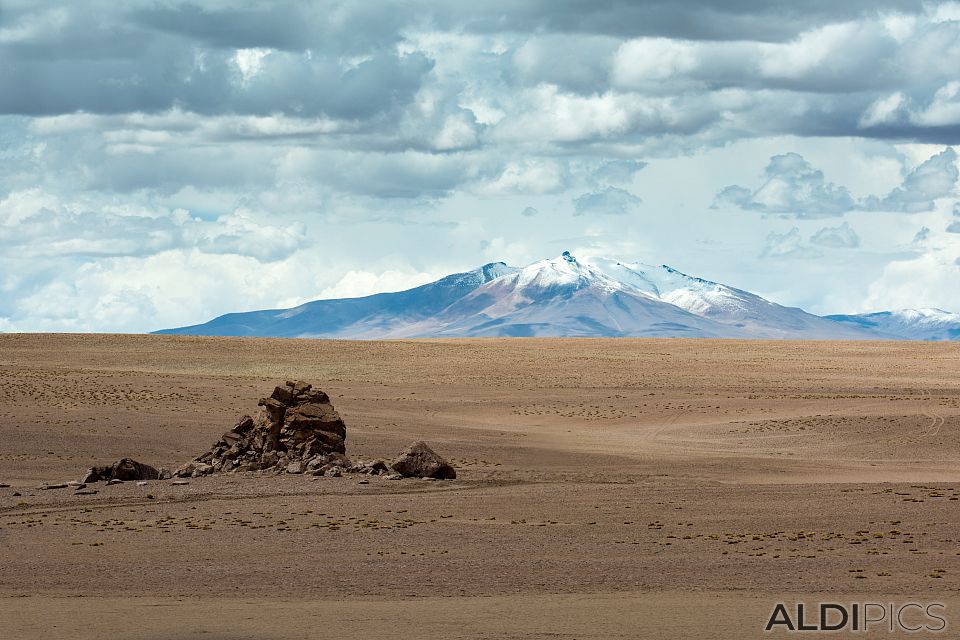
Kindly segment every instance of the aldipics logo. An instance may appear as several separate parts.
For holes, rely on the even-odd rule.
[[[788,632],[862,631],[913,632],[938,632],[946,629],[947,623],[945,615],[946,605],[939,603],[925,603],[910,602],[906,603],[822,603],[808,607],[800,602],[792,606],[784,603],[776,604],[765,626],[767,632],[782,630]]]

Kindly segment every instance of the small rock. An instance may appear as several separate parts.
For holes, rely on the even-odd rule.
[[[76,491],[75,491],[74,495],[94,495],[98,493],[98,490],[94,489],[80,489]]]
[[[221,436],[221,440],[223,440],[228,445],[232,446],[243,439],[242,435],[233,431],[229,431]]]
[[[387,481],[388,480],[402,480],[403,478],[404,477],[400,474],[391,474],[386,476]]]
[[[295,461],[290,463],[286,467],[286,473],[291,474],[303,474],[303,464],[299,461]]]
[[[58,483],[54,484],[45,484],[38,487],[38,489],[43,490],[60,489],[69,487],[66,483]]]
[[[107,485],[114,485],[123,484],[124,482],[123,480],[116,478],[114,478],[107,481]]]
[[[358,484],[368,484],[370,483],[368,479],[362,479],[358,481]]]
[[[147,486],[148,483],[145,481],[139,481],[135,484],[140,487]]]
[[[179,486],[190,485],[189,481],[183,480],[177,480],[170,483],[174,486]]]
[[[342,471],[337,467],[327,470],[322,474],[326,477],[332,477],[337,478],[342,477]]]
[[[12,495],[13,496],[17,497],[23,495],[19,492],[13,492]]]
[[[6,483],[0,483],[0,488],[6,488],[10,487],[10,485]]]
[[[201,463],[197,463],[192,474],[192,477],[198,477],[202,476],[207,475],[213,472],[214,468],[211,464]]]
[[[75,481],[69,481],[66,483],[69,487],[73,487],[79,489],[86,487],[86,484],[81,482]]]
[[[437,454],[423,441],[416,441],[407,447],[391,464],[393,470],[407,477],[415,477],[441,479],[456,479],[456,473],[452,466],[444,459]]]

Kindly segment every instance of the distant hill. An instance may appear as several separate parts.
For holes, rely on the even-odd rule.
[[[424,337],[529,336],[586,337],[688,337],[792,339],[895,339],[948,340],[960,338],[960,315],[935,310],[890,312],[844,316],[817,316],[797,308],[781,306],[749,292],[685,274],[665,265],[657,266],[592,257],[579,259],[566,252],[555,258],[539,261],[520,269],[496,262],[405,291],[354,298],[314,301],[292,308],[226,314],[200,325],[163,330],[156,333],[196,335],[373,339]]]

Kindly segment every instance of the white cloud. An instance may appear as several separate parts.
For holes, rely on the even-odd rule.
[[[938,89],[934,95],[932,101],[925,109],[912,115],[912,121],[923,126],[947,126],[960,124],[960,81],[953,80]]]
[[[700,57],[703,53],[700,46],[696,43],[665,38],[642,38],[624,43],[618,48],[613,65],[613,80],[617,85],[633,88],[640,88],[653,83],[689,73],[698,67]]]
[[[634,212],[642,202],[641,198],[624,189],[608,186],[595,191],[582,194],[574,199],[574,216],[604,214],[624,215]]]
[[[860,243],[860,239],[856,232],[850,227],[849,223],[845,222],[836,227],[825,227],[820,229],[811,236],[810,241],[812,244],[823,247],[834,248],[853,249],[859,247]]]
[[[253,78],[262,71],[263,65],[263,59],[273,51],[268,48],[256,47],[258,48],[251,48],[237,49],[234,54],[234,61],[241,75],[241,85],[247,86],[251,80]]]
[[[940,153],[931,157],[907,174],[902,184],[881,199],[874,197],[867,198],[861,206],[869,210],[900,211],[909,213],[933,210],[934,201],[952,194],[960,172],[957,167],[957,154],[950,146]]]
[[[862,311],[868,311],[910,308],[939,308],[949,310],[957,310],[957,301],[960,297],[960,270],[956,262],[956,253],[930,251],[916,258],[891,262],[883,270],[882,274],[869,287],[867,296],[862,305]]]
[[[855,208],[855,202],[846,188],[827,181],[822,172],[814,168],[800,155],[792,152],[772,157],[765,170],[763,184],[754,190],[734,185],[727,187],[717,194],[713,206],[717,208],[732,205],[743,209],[802,218],[818,218],[842,215]]]
[[[56,196],[37,188],[32,188],[26,190],[11,192],[6,198],[0,199],[0,226],[14,227],[32,217],[45,210],[53,211],[60,208],[60,199]]]
[[[563,188],[566,175],[565,169],[559,162],[552,160],[532,159],[521,162],[508,162],[497,177],[479,184],[474,189],[478,194],[489,197],[510,194],[543,194],[555,192]]]
[[[845,186],[828,182],[821,171],[816,169],[800,155],[793,152],[772,157],[764,172],[765,182],[755,190],[737,185],[727,186],[716,195],[712,208],[732,207],[798,218],[818,218],[843,215],[854,210],[881,211],[913,213],[932,210],[936,200],[952,195],[958,178],[957,154],[949,147],[931,157],[907,174],[900,186],[894,188],[885,197],[871,196],[855,201]]]
[[[794,227],[784,233],[771,232],[767,237],[765,246],[761,254],[761,258],[781,259],[790,258],[802,259],[817,258],[823,255],[822,251],[804,242],[798,227]]]
[[[894,124],[903,119],[903,108],[905,107],[907,100],[906,96],[901,92],[896,92],[888,96],[877,98],[862,115],[859,121],[860,128],[867,128],[887,124]]]
[[[360,270],[349,270],[333,285],[322,290],[316,297],[320,299],[329,299],[366,296],[378,293],[404,290],[434,281],[447,274],[436,274],[394,270],[379,272]]]
[[[433,141],[433,147],[438,150],[447,151],[475,147],[478,141],[477,132],[474,124],[464,113],[448,116]]]
[[[132,256],[109,258],[83,265],[72,274],[62,274],[18,301],[13,322],[34,331],[142,331],[181,325],[188,320],[201,321],[229,311],[270,307],[280,297],[298,291],[304,295],[314,284],[292,260],[265,264],[254,258],[234,255],[213,255],[194,250],[173,250],[142,258]]]

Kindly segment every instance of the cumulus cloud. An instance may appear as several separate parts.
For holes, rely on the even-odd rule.
[[[884,198],[869,197],[862,205],[865,209],[908,212],[932,211],[935,200],[952,194],[959,174],[956,163],[958,154],[950,147],[933,156],[911,171],[905,178],[901,186],[894,189]]]
[[[630,159],[612,160],[603,161],[592,174],[592,179],[598,183],[609,184],[622,184],[631,182],[637,172],[646,167],[648,163],[643,161]]]
[[[317,295],[317,299],[330,299],[365,296],[382,292],[401,291],[437,280],[445,274],[420,273],[390,269],[380,272],[374,272],[362,270],[351,270],[346,273],[333,285],[324,289]]]
[[[793,258],[804,259],[821,257],[823,252],[805,242],[798,227],[794,227],[784,233],[772,232],[768,234],[764,248],[761,254],[761,258],[781,259],[786,258]]]
[[[884,309],[925,308],[937,308],[957,311],[957,301],[960,297],[960,281],[957,258],[953,255],[934,251],[928,251],[921,255],[910,259],[892,261],[885,266],[880,276],[869,285],[868,292],[862,306],[863,311],[872,311]]]
[[[582,194],[573,200],[575,216],[601,214],[625,215],[633,212],[642,202],[641,198],[623,189],[610,186],[598,190]]]
[[[476,192],[485,196],[497,196],[509,194],[539,194],[552,193],[560,190],[565,186],[566,169],[561,163],[553,160],[529,159],[522,162],[508,162],[502,169],[496,177],[482,182],[475,187]]]
[[[882,197],[870,196],[856,201],[846,187],[827,181],[821,171],[815,168],[799,154],[792,152],[772,157],[764,173],[764,182],[756,190],[734,184],[725,188],[715,196],[712,208],[732,207],[795,218],[817,218],[839,216],[854,210],[901,212],[911,213],[933,210],[935,200],[952,195],[958,177],[957,154],[950,146],[933,156],[908,173],[901,184]]]
[[[842,215],[855,207],[854,200],[846,188],[827,181],[821,171],[814,168],[801,155],[792,152],[772,157],[764,172],[764,182],[754,190],[735,185],[728,186],[717,194],[713,207],[734,206],[747,210],[803,218],[822,218]]]
[[[194,247],[203,253],[244,255],[266,262],[278,260],[300,248],[304,242],[304,228],[300,222],[284,227],[266,224],[251,211],[240,209],[208,221],[193,217],[185,210],[125,208],[92,201],[64,202],[37,189],[8,194],[0,203],[0,247],[25,258],[37,259],[76,256],[90,257],[145,256],[179,248]]]
[[[810,239],[811,244],[823,247],[834,248],[852,249],[860,246],[860,239],[857,233],[850,227],[849,223],[845,222],[836,227],[826,227],[822,228],[813,234]]]
[[[952,233],[960,233],[960,203],[955,203],[953,209],[953,220],[946,229],[947,232]]]

